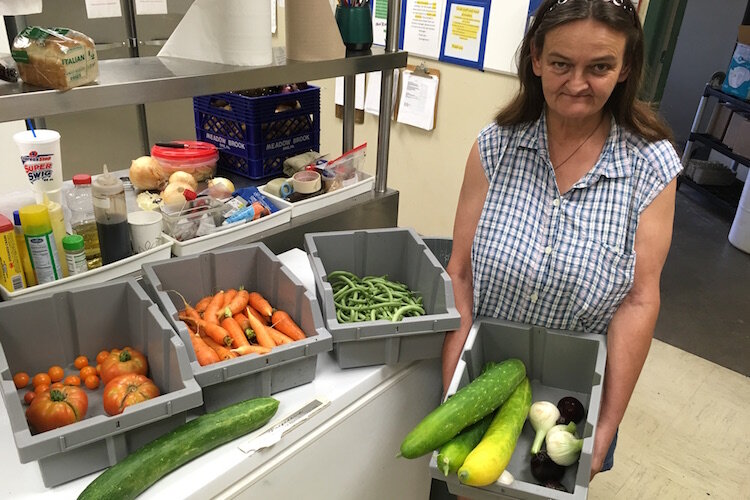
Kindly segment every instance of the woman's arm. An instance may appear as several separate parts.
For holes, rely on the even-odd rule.
[[[591,476],[599,472],[611,442],[624,414],[649,350],[660,306],[660,276],[671,242],[674,214],[676,183],[674,179],[642,213],[636,234],[635,244],[636,260],[633,287],[616,312],[609,326],[607,337],[607,358],[602,401],[593,450]]]
[[[458,330],[448,333],[445,338],[442,356],[442,375],[444,392],[448,387],[473,320],[473,283],[471,261],[471,249],[479,218],[481,214],[488,188],[488,182],[482,166],[476,141],[468,156],[454,223],[452,252],[450,260],[446,269],[451,278],[456,307],[461,317],[461,322]]]

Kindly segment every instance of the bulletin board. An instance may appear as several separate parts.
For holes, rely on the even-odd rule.
[[[542,0],[401,0],[399,48],[417,56],[484,70],[513,74],[517,73],[515,57],[524,35],[530,16]],[[373,11],[374,42],[378,45],[384,45],[385,21],[388,0],[370,0]]]

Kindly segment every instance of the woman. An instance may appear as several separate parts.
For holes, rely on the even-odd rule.
[[[456,304],[462,319],[460,329],[447,335],[443,350],[443,384],[447,388],[474,316],[489,316],[551,328],[607,334],[608,352],[601,410],[595,437],[591,473],[611,469],[617,430],[648,352],[659,308],[659,278],[670,244],[674,211],[675,179],[682,166],[670,142],[670,131],[644,103],[635,98],[643,69],[643,31],[630,0],[544,0],[522,45],[519,62],[520,92],[479,135],[468,157],[454,228],[453,252],[447,269],[453,281]]]

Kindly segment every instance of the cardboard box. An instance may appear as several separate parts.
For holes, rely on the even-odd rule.
[[[727,75],[722,86],[722,91],[728,94],[744,99],[750,98],[750,26],[744,25],[739,27],[737,44],[735,48],[733,56],[727,71]]]
[[[728,147],[732,149],[734,153],[750,158],[750,121],[740,114],[734,113],[725,133],[723,142]]]
[[[723,141],[727,129],[730,121],[733,115],[733,111],[729,108],[721,103],[718,103],[713,110],[712,114],[706,129],[706,133],[720,141]]]

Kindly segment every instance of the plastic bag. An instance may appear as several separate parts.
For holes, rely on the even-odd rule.
[[[324,177],[326,184],[331,184],[326,186],[326,192],[330,192],[356,183],[359,179],[359,173],[364,165],[367,143],[363,144],[349,151],[338,158],[329,162],[325,167],[326,174]]]

